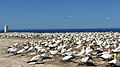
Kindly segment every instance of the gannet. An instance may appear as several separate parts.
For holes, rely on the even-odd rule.
[[[19,49],[21,50],[17,51],[17,54],[23,53],[25,50],[26,49]]]
[[[41,57],[40,55],[35,55],[37,56],[33,56],[27,63],[33,62],[37,62]]]
[[[58,53],[58,51],[56,50],[50,50],[50,52],[49,50],[50,54],[54,55]]]
[[[100,57],[106,60],[112,59],[112,55],[107,53],[100,56]]]
[[[81,56],[85,53],[85,49],[83,45],[83,48],[80,53],[77,54],[77,56]]]
[[[11,48],[10,48],[6,51],[9,53],[13,53],[17,51],[17,48],[13,47]]]
[[[113,50],[112,51],[112,52],[117,53],[119,53],[120,51],[120,46],[118,47]]]
[[[87,56],[88,57],[84,57],[80,60],[85,63],[88,61],[89,57]]]
[[[118,55],[114,54],[114,59],[108,62],[109,65],[108,66],[116,67],[120,67],[120,63],[117,59],[117,56]]]
[[[72,58],[71,54],[70,56],[69,54],[68,56],[66,56],[61,59],[62,61],[66,61]]]
[[[27,51],[29,52],[30,51],[34,48],[33,47],[32,45]]]

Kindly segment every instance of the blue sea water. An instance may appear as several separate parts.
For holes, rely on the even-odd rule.
[[[47,32],[51,33],[58,32],[120,32],[120,28],[98,28],[94,29],[13,29],[15,30],[11,29],[13,30],[8,30],[8,32],[31,32],[42,33]],[[0,32],[3,32],[3,30],[0,30]]]

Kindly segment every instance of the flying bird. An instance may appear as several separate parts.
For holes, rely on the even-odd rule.
[[[70,18],[72,18],[72,16],[67,16]]]
[[[107,16],[106,20],[110,19],[108,18]]]

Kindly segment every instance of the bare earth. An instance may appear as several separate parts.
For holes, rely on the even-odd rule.
[[[72,62],[66,63],[62,63],[57,59],[59,58],[53,59],[49,59],[45,60],[45,63],[43,64],[29,64],[25,63],[32,57],[25,56],[21,56],[17,55],[14,56],[6,53],[6,50],[9,48],[7,47],[16,42],[25,42],[29,40],[30,39],[23,39],[13,38],[11,39],[0,39],[0,67],[77,67],[77,64],[75,63],[70,63]]]
[[[78,66],[78,63],[68,62],[65,63],[61,62],[60,61],[58,57],[53,59],[47,59],[43,61],[46,63],[40,64],[27,64],[26,62],[32,58],[32,56],[27,56],[13,55],[7,54],[6,51],[10,45],[14,44],[12,43],[21,42],[26,42],[31,40],[29,39],[15,38],[8,38],[10,39],[2,38],[4,39],[0,39],[0,67],[87,67],[87,66]],[[96,62],[97,66],[98,67],[104,67],[104,66],[106,62],[104,62],[99,59],[96,58],[92,60],[95,62]],[[118,58],[120,58],[120,54],[119,53]],[[38,39],[33,39],[36,40]],[[78,59],[77,61],[79,61]],[[94,66],[90,66],[92,67]],[[89,66],[88,67],[91,67]]]

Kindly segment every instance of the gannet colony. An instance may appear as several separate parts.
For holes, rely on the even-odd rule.
[[[20,38],[31,39],[30,41],[26,42],[17,42],[13,44],[10,44],[10,45],[6,51],[5,53],[14,56],[20,55],[21,56],[29,56],[27,57],[33,56],[27,61],[25,62],[28,64],[42,64],[46,63],[44,61],[48,59],[51,59],[58,58],[60,63],[64,63],[64,64],[72,62],[78,65],[79,66],[99,66],[103,64],[104,64],[105,67],[120,67],[120,55],[119,57],[120,49],[120,33],[118,32],[73,32],[69,33],[65,32],[67,33],[0,33],[0,39],[5,38]],[[35,40],[36,39],[38,40]]]

